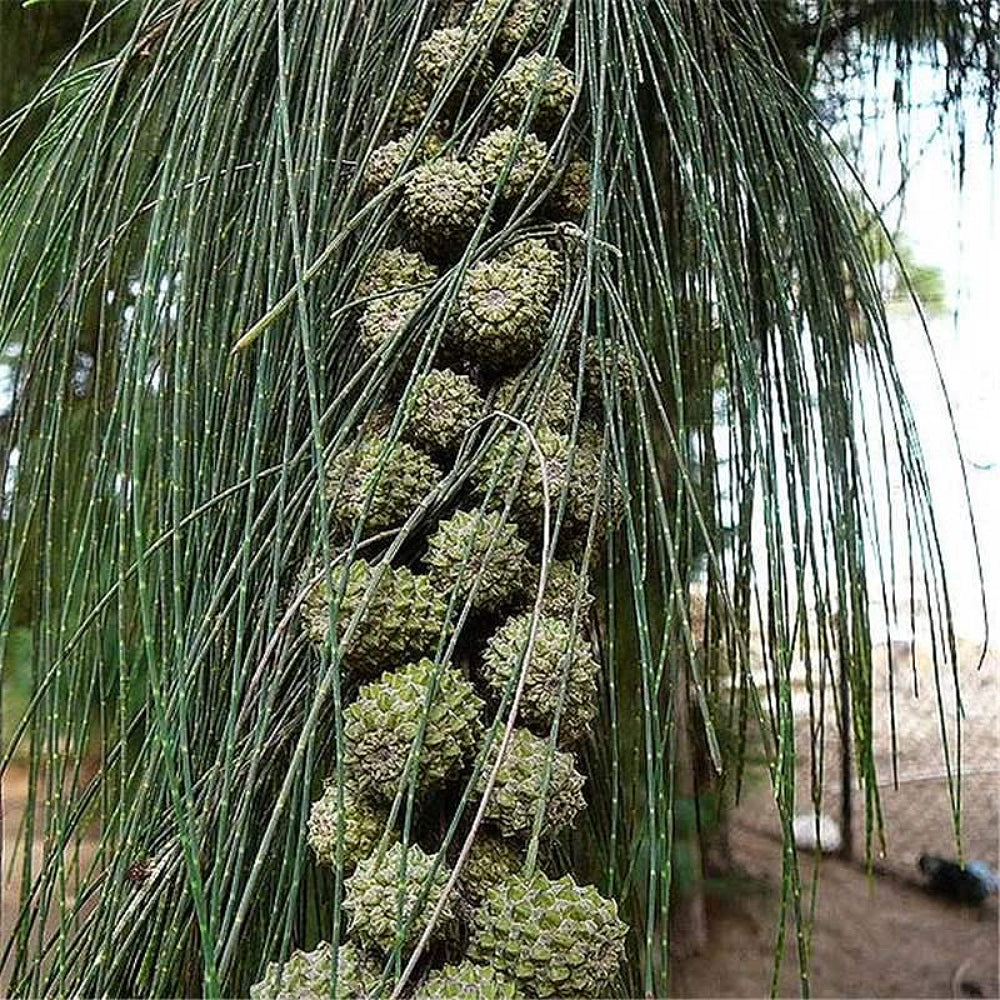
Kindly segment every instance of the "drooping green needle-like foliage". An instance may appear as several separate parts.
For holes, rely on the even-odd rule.
[[[125,40],[105,62],[58,71],[35,99],[48,124],[0,193],[0,337],[18,350],[16,396],[3,453],[13,492],[4,502],[2,639],[29,627],[34,661],[32,699],[20,728],[6,734],[4,763],[26,756],[32,797],[20,839],[44,845],[22,857],[20,918],[2,961],[20,995],[241,996],[298,948],[335,969],[345,940],[376,958],[387,997],[462,959],[462,882],[453,865],[486,834],[502,834],[524,871],[502,874],[559,925],[518,938],[557,951],[585,906],[596,906],[575,967],[513,965],[525,990],[585,983],[626,995],[667,991],[678,731],[691,725],[723,782],[736,785],[751,741],[763,742],[783,831],[791,837],[795,754],[790,678],[793,656],[803,657],[816,698],[836,671],[846,669],[870,842],[880,833],[871,729],[892,721],[873,718],[868,594],[925,591],[942,685],[950,683],[955,648],[927,481],[868,263],[825,144],[779,62],[757,3],[653,0],[439,3],[422,0],[147,0],[103,7],[95,31],[121,18]],[[793,927],[806,974],[806,904],[793,854],[786,854],[781,927]],[[902,501],[883,518],[866,499],[890,467],[902,470]],[[531,672],[562,634],[587,645],[545,679]],[[520,614],[521,658],[507,630],[494,644],[485,686],[481,656],[507,615]],[[309,842],[311,803],[323,795],[324,838],[320,853]],[[876,558],[888,538],[909,553],[909,573]],[[478,910],[476,956],[491,955],[495,938]],[[759,633],[764,681],[751,676],[750,632]],[[704,585],[708,616],[693,616],[689,590]],[[859,408],[863,387],[875,384],[878,412]]]

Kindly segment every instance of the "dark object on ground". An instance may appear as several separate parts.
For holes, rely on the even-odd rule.
[[[997,879],[988,866],[981,862],[971,862],[964,867],[957,862],[930,855],[921,855],[918,862],[919,869],[927,878],[926,886],[930,891],[961,903],[973,905],[981,904],[993,893],[997,891]]]

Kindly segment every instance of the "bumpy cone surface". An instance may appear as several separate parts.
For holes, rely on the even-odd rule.
[[[568,164],[558,184],[549,199],[549,210],[556,219],[579,222],[586,212],[590,199],[590,167],[588,162],[581,158],[574,158]]]
[[[585,735],[596,712],[596,677],[599,667],[582,636],[561,619],[543,616],[539,620],[521,702],[520,716],[524,723],[546,737],[555,718],[559,713],[558,739],[562,746],[572,745]],[[510,619],[489,639],[483,659],[483,677],[498,699],[509,684],[511,691],[521,671],[532,622],[531,614],[521,614]]]
[[[465,961],[457,965],[447,965],[430,973],[427,979],[414,993],[414,1000],[516,1000],[516,989],[513,983],[488,966]]]
[[[521,870],[523,862],[521,854],[501,838],[479,831],[460,872],[458,885],[464,897],[473,904],[478,904],[484,897],[488,888],[503,881]]]
[[[550,429],[564,434],[571,426],[576,408],[575,392],[569,379],[556,370],[545,378],[542,385],[533,387],[528,372],[507,377],[501,383],[494,402],[494,409],[522,417],[530,424],[536,416],[541,424]]]
[[[407,326],[414,319],[426,296],[420,291],[404,291],[399,293],[373,300],[366,305],[359,321],[358,329],[360,342],[368,356],[384,349],[391,344],[394,349],[399,349]],[[406,353],[412,353],[413,348],[407,344]]]
[[[402,95],[397,108],[397,120],[402,128],[412,128],[425,120],[433,100],[436,106],[435,124],[439,126],[444,122],[451,120],[471,91],[476,92],[483,77],[492,75],[492,69],[480,42],[472,33],[457,26],[438,28],[420,44],[416,54],[412,86]],[[458,76],[454,76],[465,57],[471,57]],[[449,91],[447,95],[437,93],[447,80]],[[439,101],[444,96],[443,106]]]
[[[370,196],[388,186],[405,162],[409,164],[410,168],[425,163],[441,151],[441,140],[434,135],[426,135],[418,146],[416,134],[409,133],[374,150],[365,167],[363,177],[363,187]]]
[[[568,560],[553,560],[549,566],[543,603],[543,613],[547,616],[572,622],[575,610],[577,626],[586,621],[595,598],[590,591],[590,581],[589,574],[581,572],[573,562]]]
[[[561,269],[559,256],[540,239],[523,240],[494,260],[478,263],[469,269],[459,293],[454,324],[454,335],[460,349],[488,369],[496,371],[511,371],[523,366],[539,352],[545,341],[552,309],[560,285]]]
[[[365,610],[344,652],[344,664],[356,676],[371,676],[386,668],[418,658],[433,651],[437,645],[446,618],[447,608],[429,579],[402,568],[385,567],[372,595],[365,606],[365,597],[374,569],[365,560],[356,560],[347,571],[347,583],[339,608],[337,622],[339,635],[343,636],[355,613],[364,605]],[[328,634],[330,594],[323,578],[314,585],[303,605],[302,613],[307,636],[317,645],[324,645]],[[331,571],[333,595],[337,596],[345,569],[337,567]],[[310,569],[309,577],[315,576],[315,569]]]
[[[250,988],[250,1000],[326,1000],[333,995],[331,988],[332,965],[330,944],[323,942],[310,952],[298,950],[292,953],[286,963],[269,963],[264,979]],[[338,948],[337,977],[337,996],[354,1000],[374,996],[381,980],[381,969],[353,944],[347,943]]]
[[[485,814],[487,818],[497,824],[504,837],[527,838],[531,833],[540,801],[546,772],[550,771],[540,835],[545,839],[553,838],[572,823],[585,804],[582,792],[584,777],[575,769],[573,756],[568,752],[550,750],[547,740],[538,737],[526,729],[516,729],[503,760]],[[498,736],[491,746],[491,751],[477,784],[480,793],[484,790],[489,773],[495,761],[500,741]]]
[[[475,146],[470,156],[470,162],[479,174],[488,193],[499,186],[499,198],[506,203],[516,203],[531,188],[536,195],[543,190],[551,172],[551,166],[547,160],[548,148],[544,142],[531,133],[520,135],[514,128],[505,127],[488,134]]]
[[[477,611],[498,612],[522,598],[530,567],[526,556],[527,544],[520,536],[514,524],[502,522],[501,514],[458,511],[453,517],[442,522],[429,540],[426,558],[430,576],[446,599],[457,584],[460,601],[472,594],[472,605]]]
[[[518,124],[532,101],[535,107],[530,121],[534,127],[544,134],[557,131],[570,111],[576,92],[576,84],[572,73],[557,57],[548,57],[540,53],[533,53],[519,58],[500,78],[497,84],[495,106],[498,117],[503,121],[513,124]]]
[[[413,444],[436,456],[445,456],[455,452],[470,429],[483,415],[486,408],[484,398],[474,383],[467,377],[447,369],[431,371],[415,380],[411,398],[412,409],[404,433]]]
[[[364,797],[351,781],[345,781],[343,791],[343,856],[345,871],[350,871],[376,848],[386,828],[388,817],[387,812]],[[336,864],[339,813],[336,776],[325,782],[323,795],[312,804],[308,822],[308,844],[315,854],[318,863],[332,867]],[[395,830],[390,835],[395,838]]]
[[[470,83],[475,75],[483,70],[482,66],[477,66],[475,56],[480,51],[471,33],[461,27],[443,27],[434,31],[419,45],[415,61],[415,88],[420,94],[429,96],[446,78],[455,73],[463,57],[471,54],[473,58],[469,68],[456,85],[456,89],[461,90]]]
[[[593,998],[609,995],[609,987],[624,958],[627,928],[618,915],[616,903],[601,896],[593,886],[578,886],[569,875],[553,881],[540,872],[529,877],[517,876],[489,890],[485,902],[474,914],[468,958],[488,965],[515,981],[519,994],[535,997],[570,997]]]
[[[534,436],[544,458],[552,517],[554,525],[563,491],[566,495],[561,537],[586,529],[595,506],[602,498],[600,456],[591,442],[581,436],[572,451],[569,437],[540,426]],[[527,535],[536,537],[541,533],[545,506],[541,467],[534,446],[520,429],[499,435],[474,472],[474,481],[482,496],[493,483],[495,503],[501,504],[507,501],[511,488],[516,487],[510,513]]]
[[[420,731],[433,678],[437,672],[436,690],[427,715],[417,770],[417,789],[424,791],[459,775],[473,755],[482,732],[481,716],[484,705],[469,682],[452,666],[435,667],[433,660],[422,659],[361,688],[355,702],[345,710],[345,734],[348,763],[362,791],[389,799],[395,796],[405,773],[412,746]]]
[[[639,372],[625,346],[611,343],[599,345],[596,338],[592,336],[587,339],[584,351],[583,382],[583,399],[585,412],[600,419],[604,411],[604,393],[619,394],[624,402],[633,397],[635,392],[634,379]],[[575,373],[579,362],[579,347],[569,351],[568,363]]]
[[[400,247],[378,250],[370,260],[358,284],[356,293],[359,298],[380,295],[392,291],[404,291],[415,285],[430,281],[437,277],[438,269],[427,261],[419,254]]]
[[[441,258],[456,257],[481,220],[488,204],[479,174],[471,165],[452,159],[441,159],[418,168],[405,186],[403,201],[403,214],[411,234],[432,257]]]
[[[427,454],[405,442],[388,443],[378,438],[369,438],[337,455],[331,463],[326,492],[331,502],[331,516],[344,535],[353,531],[355,522],[364,512],[365,518],[363,533],[367,535],[402,525],[440,480],[440,471]]]
[[[426,924],[426,919],[434,910],[448,878],[447,866],[441,865],[431,881],[424,904],[419,904],[436,858],[425,854],[417,845],[411,844],[405,852],[405,873],[401,875],[404,855],[403,845],[397,843],[390,848],[380,860],[377,852],[360,863],[355,872],[345,883],[344,909],[349,913],[349,932],[365,946],[391,951],[399,938],[404,948],[416,943]],[[455,914],[450,897],[434,929],[433,939],[446,938],[455,926]],[[403,930],[409,919],[409,929]]]
[[[478,32],[495,32],[493,42],[499,54],[506,56],[520,48],[527,48],[538,43],[547,27],[548,17],[553,8],[550,0],[514,0],[505,6],[506,0],[480,0],[472,12],[471,27]],[[497,23],[501,10],[504,10],[503,18]]]

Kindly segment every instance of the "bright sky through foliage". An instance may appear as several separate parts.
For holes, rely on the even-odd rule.
[[[861,170],[870,192],[880,206],[891,200],[901,186],[901,160],[908,160],[909,175],[902,200],[894,200],[886,214],[887,224],[903,233],[918,264],[939,269],[945,282],[946,308],[942,315],[928,318],[931,339],[947,385],[965,458],[969,485],[978,528],[992,631],[1000,627],[1000,525],[996,516],[1000,498],[1000,335],[1000,174],[984,139],[984,113],[971,99],[965,103],[965,172],[959,185],[957,136],[950,118],[943,123],[932,98],[936,86],[932,69],[915,72],[912,113],[897,121],[891,102],[893,75],[883,69],[874,89],[880,115],[866,125]],[[945,554],[952,569],[956,618],[960,635],[979,638],[982,632],[975,566],[963,491],[946,411],[938,396],[936,373],[918,321],[907,309],[891,309],[890,320],[894,346],[927,457]]]

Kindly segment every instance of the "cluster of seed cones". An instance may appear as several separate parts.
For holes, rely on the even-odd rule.
[[[612,900],[548,869],[549,845],[576,821],[585,803],[577,753],[596,717],[600,666],[587,631],[594,605],[587,562],[608,520],[598,403],[557,366],[538,364],[573,265],[548,223],[578,219],[586,208],[587,172],[572,158],[558,171],[549,141],[566,131],[578,84],[566,64],[536,51],[550,6],[542,2],[482,0],[459,25],[437,29],[420,45],[414,82],[397,116],[405,130],[440,108],[433,133],[423,124],[388,143],[367,160],[363,180],[370,196],[387,193],[399,201],[399,245],[376,252],[358,283],[358,341],[364,353],[405,356],[436,282],[445,281],[476,232],[488,232],[525,204],[536,206],[520,227],[493,252],[462,268],[432,367],[414,377],[396,413],[367,420],[358,438],[331,463],[325,502],[340,540],[398,530],[427,501],[460,454],[476,453],[474,470],[457,498],[430,525],[406,562],[369,555],[333,565],[309,590],[301,612],[310,642],[340,658],[345,681],[344,756],[310,811],[307,839],[318,864],[343,867],[347,924],[337,959],[338,996],[369,996],[378,990],[388,955],[412,949],[439,908],[422,964],[406,990],[419,997],[605,996],[623,958],[626,929]],[[270,966],[253,997],[328,996],[333,954],[322,944]],[[489,129],[461,156],[450,153],[447,132],[459,93],[492,93]],[[467,818],[472,816],[492,773],[496,779],[477,835],[453,891],[442,899],[464,828],[444,848],[442,835],[468,787]],[[502,760],[496,759],[518,681],[522,689],[515,728]],[[558,530],[548,552],[543,546],[545,511]],[[403,820],[410,795],[415,806],[404,847]],[[542,863],[525,865],[533,839]],[[448,76],[462,78],[462,88],[441,89]],[[543,563],[547,580],[536,609]],[[493,59],[507,68],[491,79]],[[533,431],[506,417],[518,413]]]

